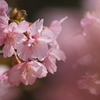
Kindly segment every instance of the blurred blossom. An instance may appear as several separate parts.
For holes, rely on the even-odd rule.
[[[17,96],[20,96],[21,92],[18,88],[10,86],[9,84],[5,84],[5,82],[4,81],[0,81],[0,100],[13,100],[19,97]],[[0,65],[0,74],[1,76],[4,72],[9,70],[9,67],[5,65]]]
[[[65,53],[67,58],[65,63],[59,62],[57,62],[58,69],[56,73],[55,73],[53,77],[51,74],[48,74],[48,78],[47,76],[44,82],[43,80],[43,84],[45,84],[39,88],[36,90],[35,90],[33,94],[36,100],[52,100],[74,100],[95,100],[93,99],[99,100],[99,96],[97,96],[93,95],[86,91],[80,90],[78,86],[78,80],[83,78],[81,77],[86,75],[84,74],[91,68],[92,62],[94,59],[92,55],[97,50],[98,46],[93,45],[89,43],[88,44],[85,38],[84,39],[83,30],[81,26],[80,27],[80,22],[83,17],[81,10],[76,9],[72,9],[54,8],[46,8],[37,13],[34,17],[37,18],[40,16],[40,18],[44,18],[45,19],[45,23],[44,24],[49,26],[51,20],[57,19],[58,20],[64,17],[64,16],[68,16],[67,20],[66,21],[62,23],[62,29],[61,33],[57,39],[58,42],[60,47]]]
[[[85,58],[83,56],[82,58],[77,60],[79,62],[80,66],[83,64],[83,66],[87,66],[88,68],[89,69],[85,72],[87,73],[89,73],[85,75],[83,80],[81,80],[78,82],[79,86],[79,88],[84,89],[88,89],[90,93],[95,94],[95,95],[100,94],[100,66],[99,68],[100,64],[100,56],[99,58],[100,52],[99,53],[100,49],[100,28],[99,30],[100,24],[100,10],[98,8],[100,5],[99,1],[98,3],[97,1],[98,4],[95,6],[96,10],[95,11],[91,13],[87,13],[83,19],[81,21],[81,26],[83,29],[83,33],[82,31],[85,40],[89,47],[92,47],[88,49],[90,50],[89,51]],[[89,60],[89,65],[88,63]],[[87,56],[88,55],[90,56]]]
[[[81,10],[74,9],[74,10],[59,8],[46,8],[48,9],[41,10],[41,11],[37,13],[35,17],[39,17],[39,16],[45,19],[46,20],[44,24],[49,25],[50,21],[56,19],[60,20],[60,17],[67,16],[68,16],[68,19],[63,23],[62,24],[63,29],[62,29],[61,33],[57,39],[58,42],[60,47],[66,54],[67,58],[65,63],[59,62],[58,65],[58,70],[54,76],[50,75],[45,79],[48,79],[44,82],[45,86],[41,87],[42,88],[39,90],[37,90],[38,94],[34,93],[35,98],[38,100],[46,99],[49,97],[51,97],[47,100],[55,100],[53,99],[62,100],[88,100],[99,100],[100,96],[100,95],[97,94],[100,94],[100,45],[99,47],[100,42],[99,37],[100,39],[99,30],[100,23],[99,21],[100,19],[99,14],[98,14],[98,18],[97,16],[94,16],[95,12],[92,14],[94,15],[86,15],[88,16],[84,17]],[[83,0],[82,3],[83,8],[87,10],[93,10],[95,11],[97,8],[97,12],[99,13],[99,8],[98,10],[99,6],[97,4],[98,0],[97,1],[93,0]],[[86,90],[79,90],[81,89],[88,89]],[[41,90],[42,89],[44,89],[43,93]],[[93,95],[91,94],[96,94],[94,95]],[[97,95],[99,96],[95,96],[95,95]],[[40,95],[39,97],[37,96]]]
[[[98,79],[99,75],[97,74],[95,74],[91,76],[89,75],[87,75],[84,77],[85,79],[79,81],[78,84],[80,89],[88,89],[91,94],[92,94],[98,95],[100,92],[100,80]]]

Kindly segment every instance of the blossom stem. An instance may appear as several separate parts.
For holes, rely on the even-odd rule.
[[[17,56],[15,51],[14,50],[14,55],[16,59],[18,64],[22,63],[21,62]]]

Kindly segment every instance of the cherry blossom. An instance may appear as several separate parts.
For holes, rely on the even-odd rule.
[[[8,66],[4,65],[0,65],[0,83],[4,84],[8,84],[7,80],[8,78],[8,74],[9,70],[10,70]]]
[[[89,90],[90,93],[93,94],[97,95],[100,94],[100,84],[99,75],[97,74],[93,74],[95,75],[88,75],[84,76],[84,79],[78,81],[78,85],[80,89],[85,89]]]
[[[82,77],[85,78],[78,81],[78,85],[80,89],[85,89],[89,90],[90,93],[93,94],[97,95],[100,94],[100,78],[99,80],[100,74],[99,75],[100,70],[100,66],[99,68],[100,62],[100,52],[99,54],[100,50],[99,48],[100,42],[100,16],[99,18],[100,13],[97,9],[96,11],[91,13],[87,13],[83,19],[81,21],[81,25],[83,29],[83,33],[84,39],[85,39],[87,44],[88,44],[88,48],[89,46],[93,48],[93,52],[92,50],[89,50],[88,54],[81,58],[77,60],[78,63],[81,67],[81,65],[86,67],[87,65],[88,69],[88,70],[85,76]]]
[[[48,30],[50,29],[44,29],[43,31],[43,20],[39,20],[35,21],[29,28],[27,32],[28,34],[28,35],[27,39],[21,43],[19,45],[17,49],[18,56],[23,60],[26,60],[30,58],[38,58],[40,60],[44,59],[47,55],[48,51],[48,43],[52,41],[50,38],[51,37],[53,37],[53,35],[52,31]]]
[[[5,27],[6,29],[7,23],[8,25],[9,18],[6,13],[8,9],[8,3],[7,5],[6,1],[2,0],[0,0],[0,31],[2,31]]]
[[[46,66],[44,66],[40,63],[36,61],[29,61],[31,62],[26,61],[26,62],[21,63],[17,65],[13,66],[9,72],[8,77],[8,81],[11,85],[15,85],[18,86],[21,82],[25,84],[26,85],[30,84],[31,85],[35,82],[36,78],[41,78],[46,76],[47,75],[47,71],[45,67]]]
[[[23,21],[18,24],[20,25],[17,25],[17,24],[13,22],[8,25],[9,26],[5,28],[5,31],[4,29],[2,33],[1,31],[1,38],[0,39],[1,39],[0,43],[1,45],[5,43],[4,47],[3,48],[3,54],[4,52],[3,56],[5,57],[9,57],[13,55],[14,49],[16,49],[18,45],[22,40],[25,36],[24,35],[23,33],[26,32],[27,29],[29,24],[27,23],[29,22]]]
[[[8,9],[8,5],[4,0],[0,0],[0,15],[4,14],[4,12],[5,14]]]
[[[47,69],[50,73],[55,74],[53,73],[57,71],[56,60],[54,56],[49,54],[48,57],[45,58],[42,63],[43,63],[43,64]]]
[[[56,59],[60,61],[61,60],[65,61],[66,59],[66,57],[63,51],[57,48],[57,46],[52,47],[49,51],[49,54],[48,55],[44,60],[43,62],[42,62],[47,69],[50,73],[55,74],[53,73],[57,71],[56,60]]]
[[[59,21],[57,20],[52,21],[49,28],[55,35],[57,35],[61,32],[62,28],[61,24],[65,19],[66,21],[67,17],[63,18]]]
[[[5,65],[0,65],[0,100],[14,100],[15,99],[19,96],[20,96],[21,91],[19,91],[21,90],[17,88],[12,86],[8,83],[8,77],[4,77],[6,78],[4,80],[2,76],[3,75],[6,73],[9,74],[7,73],[10,69],[9,66]],[[7,74],[6,76],[8,76]],[[1,79],[2,77],[2,81]]]
[[[36,20],[34,23],[31,23],[27,21],[25,21],[25,16],[27,15],[25,10],[19,10],[18,12],[17,8],[13,9],[7,16],[8,7],[9,8],[7,3],[3,0],[0,0],[0,46],[3,46],[1,53],[3,53],[3,57],[5,58],[8,57],[12,57],[13,53],[17,61],[17,64],[13,66],[9,66],[12,68],[8,70],[10,71],[6,71],[1,75],[0,76],[0,81],[5,81],[5,79],[7,83],[13,86],[15,85],[18,86],[21,82],[26,85],[32,85],[38,77],[39,78],[46,77],[48,71],[53,74],[56,72],[57,68],[56,64],[56,60],[60,61],[61,60],[65,61],[66,57],[64,53],[60,48],[59,45],[56,40],[62,29],[61,23],[68,17],[66,17],[64,18],[59,21],[58,20],[54,20],[51,24],[49,28],[48,27],[44,27],[43,23],[44,21],[43,19],[39,20],[41,19]]]
[[[8,19],[5,17],[0,16],[0,32],[2,32],[8,25]]]
[[[59,46],[56,40],[62,29],[62,26],[61,25],[63,21],[67,19],[67,17],[63,18],[59,21],[57,20],[52,21],[49,28],[54,34],[53,38],[52,39],[52,44],[54,45],[58,45],[58,49],[59,47]]]
[[[91,14],[87,14],[84,19],[81,20],[81,25],[83,29],[83,34],[87,42],[88,40],[89,43],[93,43],[92,44],[96,43],[97,45],[100,44],[100,38],[99,40],[100,34],[99,35],[100,31],[100,19],[98,17]]]

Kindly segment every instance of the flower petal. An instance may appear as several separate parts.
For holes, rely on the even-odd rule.
[[[27,31],[28,27],[29,27],[29,23],[25,21],[21,21],[23,22],[20,22],[18,26],[14,31],[14,33],[18,33],[21,34]]]

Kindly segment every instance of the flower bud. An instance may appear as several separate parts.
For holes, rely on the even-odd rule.
[[[26,15],[27,15],[25,10],[20,10],[18,11],[16,7],[15,9],[13,9],[10,15],[10,22],[16,22],[17,24],[23,20],[25,19]]]

